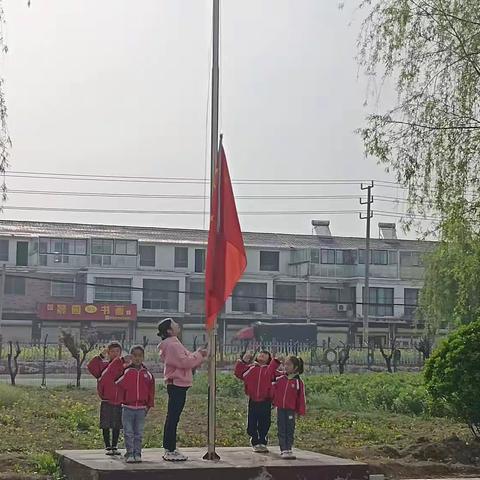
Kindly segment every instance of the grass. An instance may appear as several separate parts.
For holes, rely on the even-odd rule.
[[[469,440],[470,434],[466,426],[451,419],[431,416],[420,375],[393,375],[371,374],[373,375],[306,377],[309,414],[297,422],[296,443],[298,447],[330,454],[370,460],[380,458],[387,459],[385,445],[392,451],[399,452],[409,449],[421,439],[439,443],[455,435]],[[102,441],[97,419],[99,402],[93,389],[77,389],[61,388],[44,390],[31,387],[14,387],[0,384],[0,478],[2,472],[36,473],[58,479],[58,469],[53,453],[58,449],[102,448]],[[245,430],[246,416],[246,400],[240,383],[229,375],[219,375],[218,428],[217,436],[219,446],[249,445]],[[189,393],[179,432],[179,444],[185,446],[204,446],[206,435],[206,377],[200,374]],[[146,447],[161,447],[164,420],[166,411],[166,394],[163,387],[158,386],[157,405],[148,416],[144,440]],[[271,430],[271,438],[276,439],[275,421]]]

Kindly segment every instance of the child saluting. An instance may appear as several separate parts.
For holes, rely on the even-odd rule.
[[[305,391],[304,384],[300,377],[304,370],[303,359],[292,355],[287,358],[284,363],[284,373],[276,378],[272,385],[273,397],[273,404],[277,409],[277,414],[278,436],[282,459],[294,459],[296,458],[292,451],[294,441],[295,423],[295,419],[296,415],[305,415],[306,411],[305,400]]]
[[[245,393],[249,397],[248,412],[248,421],[247,432],[251,439],[251,444],[255,453],[267,453],[268,433],[271,423],[272,393],[271,388],[272,382],[275,378],[275,373],[280,364],[278,360],[272,358],[271,353],[265,350],[259,352],[254,362],[252,363],[254,356],[253,352],[247,352],[236,364],[234,373],[236,377],[243,381],[245,386]]]
[[[106,451],[106,455],[121,455],[117,447],[122,423],[121,419],[122,415],[121,400],[118,394],[118,388],[114,383],[123,372],[124,359],[121,358],[122,350],[122,346],[117,342],[111,342],[101,353],[90,360],[87,366],[88,370],[97,380],[97,392],[101,400],[100,415],[100,427],[102,431]],[[108,368],[117,363],[121,366],[118,369],[114,368],[117,374],[104,376]]]
[[[153,375],[147,369],[143,364],[144,358],[144,348],[139,345],[132,347],[130,352],[131,356],[131,362],[125,369],[123,374],[116,383],[119,388],[122,400],[122,420],[124,432],[126,452],[125,458],[127,463],[138,463],[142,461],[142,446],[145,418],[149,410],[154,406],[155,388],[155,383]]]

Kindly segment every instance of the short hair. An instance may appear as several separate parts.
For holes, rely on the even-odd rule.
[[[141,351],[143,355],[145,354],[145,350],[143,346],[141,345],[133,345],[130,350],[130,354],[132,354],[137,350]]]
[[[295,368],[296,373],[300,375],[304,373],[304,362],[302,358],[292,355],[286,357],[291,361]]]
[[[121,344],[117,341],[113,341],[108,344],[107,349],[110,350],[116,348],[120,348],[118,349],[122,350],[122,348]]]
[[[157,335],[163,339],[161,340],[165,340],[169,336],[168,334],[168,330],[171,329],[171,325],[174,319],[170,318],[166,318],[158,323],[158,331]]]
[[[272,354],[267,350],[261,350],[257,353],[262,353],[268,355],[269,358],[267,363],[269,364],[271,362],[272,358]]]

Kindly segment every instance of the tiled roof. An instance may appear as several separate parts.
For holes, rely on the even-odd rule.
[[[142,242],[197,245],[206,245],[208,232],[203,230],[129,226],[88,224],[20,221],[0,220],[0,236],[10,236],[76,238],[98,238],[133,239]],[[321,237],[314,235],[244,232],[245,245],[249,247],[259,247],[281,249],[297,249],[321,247],[344,248],[362,248],[365,244],[365,239],[357,237]],[[371,248],[378,249],[396,249],[429,250],[433,248],[436,243],[428,241],[371,239]]]

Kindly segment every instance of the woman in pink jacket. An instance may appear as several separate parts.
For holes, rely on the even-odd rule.
[[[193,375],[192,370],[200,366],[207,356],[207,350],[203,349],[199,349],[194,353],[188,351],[182,344],[178,338],[181,328],[172,318],[167,318],[160,322],[158,326],[158,335],[163,339],[159,346],[161,360],[164,364],[164,380],[167,386],[168,400],[168,409],[164,428],[163,445],[165,452],[163,458],[167,461],[184,461],[188,458],[176,449],[177,426],[186,401],[186,395],[188,388],[192,386]]]

